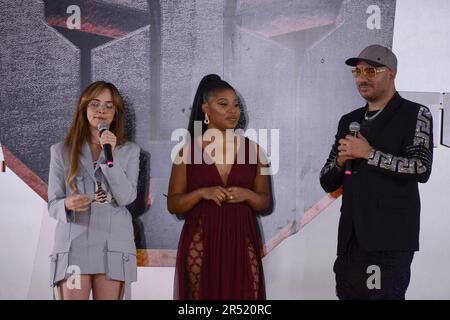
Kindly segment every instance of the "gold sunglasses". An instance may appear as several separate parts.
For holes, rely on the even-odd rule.
[[[363,68],[355,67],[357,68],[353,68],[351,72],[355,78],[359,77],[362,74],[368,78],[373,78],[380,72],[386,71],[386,68],[382,67],[382,68],[371,67]]]

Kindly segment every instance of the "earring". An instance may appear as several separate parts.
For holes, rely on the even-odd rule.
[[[204,122],[205,124],[209,124],[210,122],[208,114],[205,113],[205,117]]]

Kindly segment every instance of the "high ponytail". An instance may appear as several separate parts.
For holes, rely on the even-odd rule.
[[[205,118],[205,114],[202,109],[203,103],[208,100],[211,96],[220,91],[229,90],[236,91],[230,84],[223,80],[216,74],[210,74],[205,76],[204,76],[200,82],[195,95],[192,107],[188,128],[191,137],[194,137],[194,125],[195,121],[201,121],[202,125],[202,134],[207,130],[207,126],[204,122]]]

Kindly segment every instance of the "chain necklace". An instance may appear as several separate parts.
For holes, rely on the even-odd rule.
[[[376,118],[381,112],[384,108],[380,108],[375,114],[371,116],[367,116],[367,114],[369,109],[367,109],[364,115],[364,120],[366,121],[370,121]]]

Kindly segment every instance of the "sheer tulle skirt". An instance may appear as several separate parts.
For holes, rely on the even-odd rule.
[[[261,243],[255,214],[246,203],[234,204],[222,204],[221,208],[212,201],[202,201],[187,216],[179,244],[176,264],[174,294],[174,299],[218,299],[241,300],[265,299],[264,277],[261,259]]]

